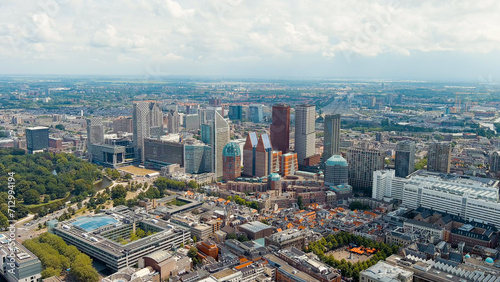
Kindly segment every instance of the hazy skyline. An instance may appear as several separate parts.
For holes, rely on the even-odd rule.
[[[0,74],[88,74],[157,76],[168,75],[197,75],[299,77],[366,78],[459,80],[463,79],[481,82],[496,82],[500,76],[500,20],[500,3],[494,0],[474,1],[374,1],[366,0],[344,1],[254,1],[232,0],[182,1],[167,0],[161,1],[31,0],[21,1],[5,0],[0,3]]]

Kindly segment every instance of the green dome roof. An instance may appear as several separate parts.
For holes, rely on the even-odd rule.
[[[337,165],[344,166],[348,166],[348,164],[346,160],[340,155],[333,155],[333,156],[329,158],[326,162],[326,165],[329,166],[333,166]]]
[[[223,149],[223,156],[230,157],[242,156],[241,155],[241,151],[239,145],[233,142],[229,142],[231,143],[226,144],[224,148]]]
[[[277,173],[271,173],[268,178],[269,178],[270,181],[279,181],[281,180],[281,176]]]
[[[493,264],[494,262],[494,261],[491,257],[487,257],[485,261],[486,263]]]

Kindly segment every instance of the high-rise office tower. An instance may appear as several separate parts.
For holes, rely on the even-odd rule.
[[[331,156],[340,154],[340,135],[341,121],[340,114],[336,114],[332,115],[326,115],[324,122],[324,140],[323,159],[324,161],[328,160]]]
[[[223,177],[224,181],[234,180],[241,176],[241,153],[238,143],[230,142],[226,144],[223,150]]]
[[[299,165],[304,165],[306,158],[313,156],[315,153],[315,107],[314,105],[300,105],[296,107],[295,118],[295,151],[297,154]]]
[[[104,144],[104,126],[103,122],[101,118],[90,118],[86,120],[87,126],[87,138],[88,148],[90,148],[92,144]]]
[[[144,138],[148,138],[154,136],[159,136],[163,130],[163,116],[162,111],[158,103],[154,102],[142,101],[134,103],[133,108],[133,135],[134,147],[136,154],[137,158],[142,162],[144,162]]]
[[[180,119],[179,113],[176,111],[172,110],[167,113],[167,129],[169,134],[172,134],[179,133]]]
[[[212,150],[209,145],[201,144],[186,144],[184,147],[184,168],[186,173],[195,174],[210,172],[212,169]]]
[[[199,130],[200,128],[199,118],[198,114],[188,114],[183,117],[184,119],[184,126],[186,129],[187,130]]]
[[[249,106],[250,114],[250,120],[255,123],[261,123],[263,120],[263,105],[253,104]]]
[[[256,133],[255,132],[252,132],[248,133],[244,147],[243,156],[243,174],[247,176],[254,176],[256,173],[256,166],[255,168],[256,161],[256,151],[258,143],[258,138]]]
[[[434,142],[429,145],[428,155],[427,170],[430,171],[446,173],[450,173],[450,166],[452,146],[450,142]]]
[[[332,186],[344,185],[348,184],[348,164],[346,160],[340,155],[332,155],[325,163],[325,170],[324,174],[325,180],[325,184]]]
[[[262,177],[271,174],[273,162],[272,146],[268,134],[262,134],[259,138],[256,149],[256,157],[254,162],[255,164],[255,175],[253,176]]]
[[[212,150],[212,171],[216,174],[216,178],[223,177],[223,163],[222,165],[223,157],[223,150],[225,146],[230,140],[230,128],[228,123],[217,110],[214,110],[214,119],[210,122],[209,126],[210,133],[209,142],[211,146]]]
[[[405,177],[414,172],[414,168],[415,160],[415,153],[416,149],[415,147],[415,143],[411,141],[403,141],[398,143],[396,147],[395,166],[395,177]]]
[[[241,105],[232,105],[230,106],[229,107],[229,113],[228,115],[230,120],[242,120],[243,118],[243,106]]]
[[[272,123],[270,127],[270,132],[271,142],[274,149],[280,151],[284,154],[288,153],[289,149],[290,135],[290,106],[282,104],[277,104],[272,107]]]
[[[250,176],[262,177],[280,171],[281,151],[273,151],[271,142],[267,134],[263,134],[259,136],[254,132],[250,132],[247,136],[243,151],[243,164],[244,168],[243,175]]]
[[[43,151],[49,147],[49,136],[48,132],[49,128],[47,127],[38,126],[38,127],[27,128],[25,131],[26,135],[26,142],[28,153],[31,154],[35,153],[39,151]]]
[[[378,150],[355,148],[348,149],[347,158],[349,170],[349,184],[354,188],[371,188],[373,183],[373,172],[375,171],[384,169],[384,156],[382,152]]]
[[[489,162],[490,164],[490,172],[492,172],[496,173],[500,172],[500,151],[496,151],[491,154]]]

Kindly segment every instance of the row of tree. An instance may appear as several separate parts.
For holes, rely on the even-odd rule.
[[[254,209],[259,210],[259,207],[258,202],[254,201],[247,201],[237,195],[233,196],[235,197],[229,195],[228,200],[233,201],[238,204],[241,205],[243,205]]]
[[[328,236],[324,237],[317,241],[310,243],[306,251],[308,252],[312,252],[318,256],[321,260],[331,266],[341,270],[343,276],[354,278],[354,282],[359,280],[359,273],[364,270],[375,264],[380,260],[384,260],[389,256],[398,252],[400,246],[396,245],[388,245],[382,242],[378,242],[356,235],[345,232],[341,232],[334,235],[330,233]],[[372,257],[367,260],[353,263],[344,259],[338,260],[332,255],[326,253],[340,247],[344,247],[349,244],[351,243],[369,248],[374,248],[378,250]]]
[[[74,246],[67,245],[61,237],[48,233],[44,233],[36,238],[24,241],[23,245],[38,257],[42,263],[44,269],[42,273],[42,278],[45,278],[53,276],[60,276],[63,271],[67,271],[69,268],[69,273],[76,281],[99,282],[99,276],[97,272],[92,266],[92,259],[87,255],[82,253]]]

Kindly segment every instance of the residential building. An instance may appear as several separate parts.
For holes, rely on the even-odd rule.
[[[427,165],[427,170],[429,171],[445,173],[450,173],[450,167],[452,147],[451,143],[447,142],[434,142],[429,145]]]
[[[315,155],[315,141],[316,137],[315,130],[315,117],[316,119],[315,106],[313,105],[300,105],[296,107],[295,116],[295,151],[297,154],[299,165],[305,165],[306,159],[314,155]]]
[[[272,107],[272,123],[270,127],[270,133],[271,141],[274,150],[280,151],[284,154],[288,153],[289,149],[290,137],[290,106],[283,104],[277,104]]]
[[[283,249],[279,249],[276,254],[279,258],[283,260],[293,267],[300,271],[302,271],[315,278],[322,282],[341,282],[341,275],[340,270],[334,268],[322,262],[318,259],[316,255],[309,253],[307,254],[298,249],[294,247],[290,247]]]
[[[290,282],[294,281],[301,282],[319,282],[321,281],[309,275],[308,274],[293,267],[283,260],[273,254],[268,254],[263,256],[269,263],[273,267],[277,268],[276,273],[276,281],[281,282]]]
[[[290,153],[283,154],[281,155],[280,168],[279,172],[282,176],[293,175],[294,175],[297,170],[298,172],[298,166],[297,153],[288,152]]]
[[[373,172],[377,170],[382,170],[384,167],[384,156],[382,152],[378,150],[356,148],[348,149],[347,158],[349,170],[349,184],[354,188],[371,188],[373,184]]]

